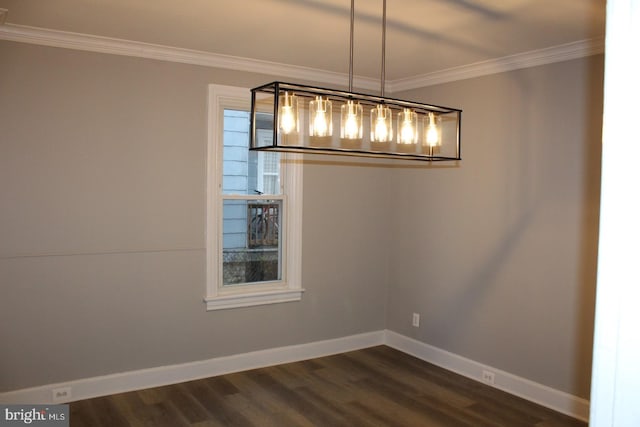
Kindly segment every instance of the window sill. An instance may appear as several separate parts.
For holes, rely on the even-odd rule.
[[[254,306],[297,301],[301,300],[304,289],[297,289],[293,290],[289,289],[283,290],[276,290],[260,292],[247,293],[210,297],[204,299],[207,311]]]

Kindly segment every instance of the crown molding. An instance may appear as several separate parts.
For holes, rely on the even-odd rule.
[[[386,84],[391,92],[407,90],[488,75],[559,62],[600,54],[604,52],[604,37],[595,39],[588,39],[537,50],[530,51],[503,57],[452,68],[403,79],[396,79]]]
[[[305,67],[240,57],[120,39],[12,24],[1,24],[9,12],[5,9],[0,9],[0,40],[4,40],[78,50],[144,58],[271,75],[278,78],[297,79],[335,86],[343,86],[348,80],[348,74]],[[604,53],[604,38],[579,41],[456,67],[412,77],[387,81],[385,85],[388,93],[414,89],[449,82],[574,59]],[[360,76],[354,76],[354,87],[365,90],[378,90],[380,85],[379,80]]]
[[[324,84],[344,86],[348,81],[347,74],[293,65],[201,51],[106,37],[11,24],[0,25],[0,39],[17,42],[102,53],[137,57],[218,68],[272,75],[281,78],[301,79]],[[375,90],[379,88],[379,80],[364,77],[354,76],[354,85],[362,89]]]

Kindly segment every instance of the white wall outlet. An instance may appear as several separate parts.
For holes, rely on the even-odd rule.
[[[412,322],[412,326],[415,327],[419,327],[420,325],[420,315],[417,313],[413,313]]]
[[[52,399],[53,403],[58,403],[69,402],[72,398],[71,387],[62,387],[60,388],[56,388],[52,390]]]
[[[487,370],[483,370],[482,375],[482,381],[488,384],[493,385],[495,384],[495,373],[491,371]]]

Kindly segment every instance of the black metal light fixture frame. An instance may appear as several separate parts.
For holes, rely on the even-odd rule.
[[[459,109],[344,91],[295,84],[276,81],[251,89],[251,127],[250,150],[263,151],[312,153],[338,155],[430,161],[452,161],[461,160],[460,139],[461,110]],[[395,139],[387,143],[379,143],[371,142],[369,124],[367,120],[363,121],[365,125],[362,139],[357,140],[340,138],[337,132],[333,136],[318,137],[310,136],[306,129],[308,125],[308,102],[319,96],[328,99],[334,104],[334,111],[339,111],[339,107],[350,101],[358,102],[366,112],[380,104],[390,108],[393,113],[394,120],[398,113],[408,108],[417,113],[420,123],[431,114],[440,119],[440,140],[437,146],[426,145],[423,139],[416,144],[401,144]],[[280,131],[279,112],[285,93],[289,96],[294,95],[298,98],[300,106],[300,121],[299,130],[290,134],[284,134]],[[267,130],[272,132],[272,138],[259,140],[257,133],[260,113],[274,117]],[[422,124],[417,131],[424,135],[426,131]],[[339,122],[339,113],[332,117],[333,122]]]
[[[381,83],[380,96],[367,95],[353,92],[353,58],[355,2],[351,0],[350,26],[349,81],[348,91],[344,91],[280,82],[274,82],[252,89],[250,150],[288,152],[309,152],[327,154],[433,161],[451,161],[460,160],[460,140],[461,110],[457,109],[394,99],[385,97],[386,0],[383,0],[382,19],[382,38]],[[272,130],[272,138],[264,138],[265,131]],[[340,132],[333,132],[333,128],[340,128]],[[397,124],[394,132],[394,119]]]

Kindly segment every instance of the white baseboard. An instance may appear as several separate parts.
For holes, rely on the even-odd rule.
[[[588,421],[589,415],[589,401],[509,373],[477,362],[418,341],[392,331],[385,330],[385,344],[391,347],[448,370],[478,381],[482,381],[482,370],[489,370],[495,373],[495,382],[494,387],[509,393],[581,420]]]
[[[428,362],[475,380],[481,381],[482,370],[492,370],[495,374],[495,387],[509,393],[587,422],[589,413],[589,402],[585,400],[551,388],[429,345],[389,330],[382,330],[373,332],[333,339],[258,351],[206,360],[107,375],[36,387],[8,392],[0,393],[0,404],[43,404],[62,403],[129,391],[161,386],[214,376],[330,355],[384,344]],[[53,389],[68,388],[67,399],[53,401]]]
[[[219,375],[336,354],[384,344],[384,331],[372,332],[333,339],[258,351],[200,361],[120,373],[28,388],[4,393],[0,393],[0,404],[43,404],[62,403],[118,393],[172,384]],[[53,389],[70,387],[68,398],[53,402]]]

